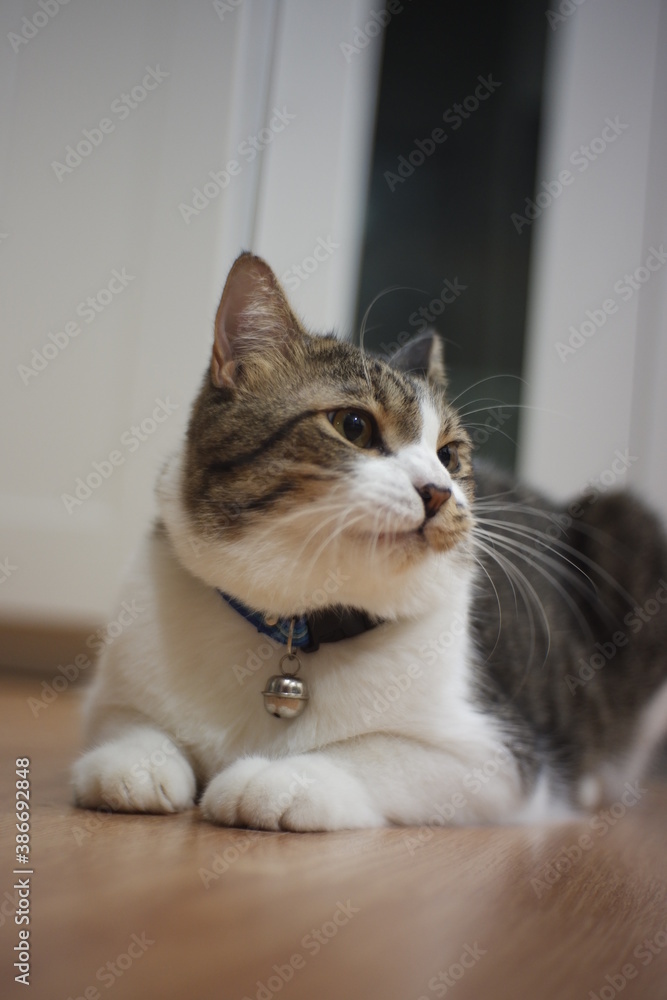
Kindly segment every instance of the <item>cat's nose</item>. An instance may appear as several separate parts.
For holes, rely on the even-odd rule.
[[[418,487],[417,490],[424,504],[426,517],[431,519],[451,496],[451,489],[444,487],[439,487],[434,484],[430,483],[422,487]]]

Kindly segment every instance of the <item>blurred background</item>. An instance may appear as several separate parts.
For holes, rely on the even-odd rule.
[[[667,516],[667,472],[660,432],[667,422],[667,204],[663,171],[667,156],[667,3],[656,0],[555,0],[551,4],[512,0],[496,5],[357,0],[217,0],[213,2],[6,0],[0,8],[0,277],[3,429],[0,452],[0,666],[50,668],[85,650],[94,631],[113,622],[116,590],[123,567],[153,514],[153,483],[162,458],[178,444],[210,351],[213,317],[228,268],[242,248],[266,257],[307,326],[358,339],[385,356],[429,324],[443,336],[451,386],[480,451],[562,500],[592,484],[600,491],[631,485]]]

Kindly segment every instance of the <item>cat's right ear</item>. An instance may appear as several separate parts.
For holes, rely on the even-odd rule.
[[[429,329],[423,333],[415,337],[397,351],[389,360],[390,366],[400,371],[408,373],[445,387],[446,377],[442,340],[433,329]]]
[[[234,388],[238,377],[238,363],[245,357],[253,353],[281,347],[299,327],[280,285],[272,270],[264,260],[247,252],[238,257],[230,270],[216,315],[213,347],[210,370],[213,383],[219,388]]]

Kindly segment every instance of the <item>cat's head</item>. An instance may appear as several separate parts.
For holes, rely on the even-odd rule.
[[[262,259],[243,253],[230,271],[217,312],[211,365],[193,409],[183,451],[164,472],[157,489],[163,517],[179,557],[192,573],[264,614],[293,615],[340,603],[386,617],[416,613],[449,563],[453,580],[467,563],[463,543],[471,528],[472,482],[469,439],[455,411],[447,404],[439,339],[426,335],[412,342],[386,363],[333,336],[309,335],[297,321],[273,272]]]

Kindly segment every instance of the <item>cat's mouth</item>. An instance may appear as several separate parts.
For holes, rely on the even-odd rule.
[[[390,556],[394,554],[402,557],[417,558],[430,552],[444,553],[453,549],[461,542],[465,532],[446,530],[440,528],[431,528],[431,521],[426,521],[414,529],[374,532],[361,532],[355,537],[368,545],[371,551]]]
[[[397,547],[401,547],[409,545],[421,545],[427,548],[428,542],[424,530],[424,525],[421,525],[414,529],[377,532],[366,532],[360,535],[366,541],[378,547],[388,548]]]

